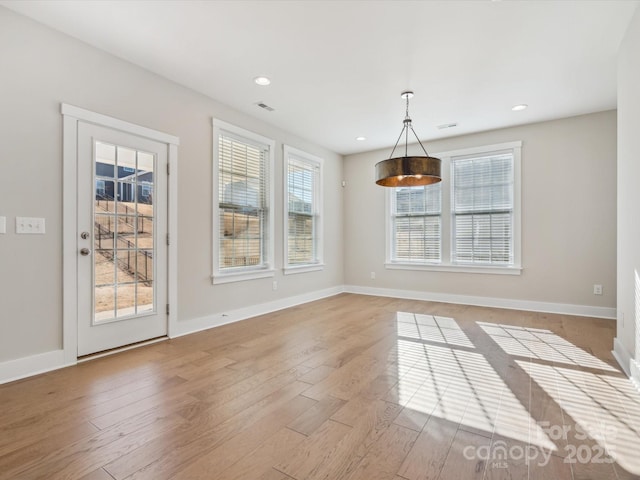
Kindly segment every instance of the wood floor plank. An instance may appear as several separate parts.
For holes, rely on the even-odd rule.
[[[282,379],[292,377],[299,378],[309,372],[309,368],[301,365],[290,367],[278,364],[254,374],[251,370],[237,371],[224,368],[224,374],[225,378],[217,378],[202,388],[192,391],[191,395],[211,405],[222,404],[241,395],[254,391],[258,387],[268,382],[278,378]]]
[[[88,422],[85,421],[80,423],[71,425],[66,429],[56,429],[55,431],[41,430],[27,437],[23,437],[20,442],[16,442],[12,449],[6,449],[9,453],[4,453],[0,454],[0,472],[11,470],[27,464],[35,458],[45,458],[60,449],[61,445],[79,442],[86,438],[90,438],[100,430]]]
[[[331,396],[328,396],[319,401],[296,419],[288,424],[289,428],[306,436],[310,435],[317,429],[346,403],[344,400],[335,398]]]
[[[494,435],[488,453],[488,457],[484,479],[489,480],[529,480],[529,473],[530,465],[536,461],[539,451],[535,448],[529,449],[529,443],[523,442],[498,435]],[[528,460],[530,456],[532,460]],[[560,478],[556,480],[564,480]]]
[[[402,408],[399,404],[379,400],[385,396],[385,392],[395,383],[395,378],[384,375],[376,377],[376,379],[369,387],[346,403],[331,416],[332,419],[351,426],[355,426],[358,421],[373,408],[377,408],[383,405],[385,410],[392,414],[395,420]]]
[[[328,395],[348,400],[369,384],[372,380],[385,371],[389,355],[395,345],[395,340],[386,338],[378,342],[349,362],[349,368],[339,369],[324,380],[316,384],[305,393],[308,397],[319,400]]]
[[[189,405],[196,403],[196,399],[185,395],[177,390],[171,388],[164,392],[160,392],[150,397],[141,399],[135,402],[96,417],[91,418],[91,423],[101,429],[105,429],[117,424],[126,420],[153,410],[158,411],[175,411],[184,408]]]
[[[100,468],[80,478],[79,480],[113,480],[113,477],[109,475],[106,471],[101,468]]]
[[[263,443],[276,434],[288,423],[313,407],[316,402],[306,397],[298,395],[281,407],[252,424],[250,428],[245,429],[216,448],[196,458],[171,478],[181,480],[205,478],[212,472],[219,472],[223,471],[244,457],[248,456]],[[166,475],[166,470],[162,473]],[[288,434],[287,438],[292,437]]]
[[[4,472],[5,478],[21,478],[33,480],[48,479],[52,478],[52,472],[56,472],[56,478],[79,478],[115,459],[134,451],[154,439],[174,432],[184,421],[175,415],[160,417],[153,413],[138,417],[128,422],[97,433],[86,440],[81,440],[67,445],[41,458],[36,458],[26,464]]]
[[[0,386],[0,480],[66,479],[71,480],[209,479],[232,480],[353,480],[484,479],[629,480],[640,478],[640,394],[618,368],[610,352],[616,324],[607,320],[350,294],[342,294],[269,314],[90,361],[78,365]],[[551,454],[547,463],[488,463],[484,455],[501,442],[508,446],[536,448]],[[579,427],[589,424],[614,428],[603,436],[581,437]],[[616,453],[614,464],[593,457],[602,446]],[[592,456],[570,464],[572,448]],[[557,432],[568,427],[566,438]]]
[[[337,478],[346,478],[354,472],[369,450],[390,427],[400,408],[400,406],[377,400],[363,408],[353,423],[353,427],[336,443],[322,452],[321,456],[315,455],[311,462],[305,460],[304,464],[307,468],[297,474],[302,476],[306,480],[329,480]]]
[[[334,372],[337,368],[321,365],[316,367],[311,370],[306,374],[300,378],[300,380],[310,384],[314,384],[318,383],[323,380]]]
[[[459,429],[456,433],[441,471],[439,478],[446,479],[460,479],[471,480],[484,478],[487,463],[482,454],[482,447],[489,448],[491,440],[484,436],[472,433]]]
[[[337,443],[351,431],[352,427],[330,420],[328,420],[313,434],[304,441],[292,452],[290,457],[286,459],[274,466],[275,469],[297,480],[305,480],[318,464],[322,462]]]
[[[289,346],[277,349],[277,355],[272,349],[268,355],[262,356],[256,356],[255,354],[248,359],[234,363],[228,367],[234,370],[242,370],[249,369],[253,372],[259,372],[275,366],[287,366],[292,367],[297,365],[321,351],[327,350],[326,348],[316,340],[311,340],[298,345]]]
[[[264,473],[259,477],[255,477],[259,480],[290,480],[293,478],[273,468],[271,468]]]
[[[418,433],[412,430],[392,424],[375,443],[356,468],[347,478],[353,480],[359,479],[378,480],[392,480],[407,455],[413,446]]]
[[[258,448],[246,455],[232,466],[217,474],[217,480],[245,480],[251,478],[261,478],[273,476],[271,465],[274,465],[284,460],[292,450],[296,448],[306,437],[303,435],[288,428],[282,428]],[[279,471],[277,475],[283,475]]]
[[[397,473],[404,478],[408,480],[424,480],[437,479],[445,463],[450,448],[457,431],[459,425],[442,419],[431,417],[422,432],[418,436],[414,444]]]
[[[160,439],[150,442],[137,450],[122,456],[105,467],[108,472],[117,479],[148,479],[169,477],[184,468],[185,464],[213,450],[244,430],[249,428],[258,421],[284,405],[308,388],[308,384],[301,382],[294,382],[261,399],[249,407],[235,409],[225,416],[213,415],[208,422],[204,421],[207,417],[199,418],[187,428],[175,432],[170,444]]]
[[[536,461],[532,462],[529,469],[529,480],[573,480],[572,470],[570,464],[565,462],[563,457],[551,455],[547,463]]]
[[[36,440],[50,436],[55,436],[67,431],[72,432],[72,427],[82,430],[84,425],[90,422],[93,416],[121,408],[128,408],[128,405],[138,400],[157,394],[158,389],[167,388],[183,383],[183,379],[176,377],[159,381],[155,386],[132,389],[129,395],[123,393],[113,397],[107,402],[102,401],[100,393],[94,402],[84,399],[66,405],[55,411],[39,413],[13,422],[0,428],[0,456],[31,444]]]

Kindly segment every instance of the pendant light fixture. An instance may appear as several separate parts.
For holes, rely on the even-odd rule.
[[[387,187],[401,187],[430,185],[441,181],[441,159],[430,156],[420,141],[412,126],[412,121],[409,115],[409,100],[414,95],[412,91],[404,91],[400,97],[406,100],[406,114],[403,123],[403,128],[392,151],[389,159],[379,162],[375,166],[376,184]],[[424,152],[425,156],[408,156],[408,141],[409,131],[410,129]],[[405,139],[405,149],[404,156],[392,157],[404,133]]]

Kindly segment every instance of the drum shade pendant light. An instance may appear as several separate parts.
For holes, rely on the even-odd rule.
[[[405,187],[430,185],[441,181],[441,159],[430,156],[420,141],[412,126],[412,121],[409,115],[409,100],[414,94],[410,91],[405,91],[400,96],[406,100],[406,114],[403,123],[403,128],[393,149],[389,159],[379,162],[375,166],[376,184],[387,187]],[[410,129],[426,156],[408,156],[408,141],[409,131]],[[405,139],[405,149],[404,156],[392,157],[403,135]]]

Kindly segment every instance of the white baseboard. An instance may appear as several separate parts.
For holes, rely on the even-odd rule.
[[[614,340],[614,347],[612,351],[612,354],[626,375],[630,377],[631,375],[630,368],[631,356],[627,350],[617,337]]]
[[[636,388],[640,391],[640,364],[637,360],[633,358],[631,354],[620,341],[619,341],[617,337],[614,340],[614,347],[612,354],[625,373],[630,379]]]
[[[634,359],[631,359],[630,364],[630,374],[631,372],[630,378],[632,382],[639,391],[640,391],[640,363]]]
[[[206,316],[185,321],[178,321],[175,326],[175,331],[171,334],[171,338],[182,336],[200,331],[262,315],[309,302],[336,295],[344,291],[342,286],[338,286],[330,288],[281,299],[270,302],[250,306],[226,312]]]
[[[616,319],[616,308],[553,303],[501,298],[485,297],[404,290],[346,285],[343,291],[350,293],[418,300],[501,308],[580,316],[611,319]]]
[[[68,366],[74,363],[69,364],[65,363],[64,349],[52,351],[21,358],[0,363],[0,384],[6,383]]]
[[[221,313],[175,323],[175,328],[170,334],[171,339],[177,337],[273,312],[339,294],[344,292],[369,295],[482,306],[564,314],[612,319],[616,319],[616,310],[612,308],[506,299],[402,290],[347,285],[333,287]],[[75,364],[75,362],[66,362],[62,349],[0,363],[0,384]],[[628,375],[640,386],[640,365],[631,358],[616,338],[614,342],[614,356]]]
[[[242,320],[339,294],[343,292],[343,286],[338,286],[326,289],[303,294],[231,311],[199,318],[182,322],[176,322],[175,331],[171,333],[171,338],[177,337],[191,333]],[[64,350],[56,350],[12,360],[0,362],[0,384],[6,383],[53,370],[76,364],[76,361],[66,362]]]

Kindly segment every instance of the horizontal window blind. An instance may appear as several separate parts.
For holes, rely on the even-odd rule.
[[[468,264],[512,265],[514,261],[513,234],[514,182],[514,160],[512,152],[488,154],[471,158],[453,158],[451,164],[453,240],[452,251],[452,259],[453,263]]]
[[[268,146],[256,144],[235,136],[223,133],[218,136],[219,172],[219,266],[220,270],[244,267],[256,268],[265,266],[267,240],[266,235],[269,212],[268,207]]]
[[[317,223],[318,219],[317,186],[319,179],[319,166],[314,162],[310,162],[289,154],[287,166],[287,194],[288,208],[287,261],[288,265],[298,265],[318,263],[317,246]]]
[[[392,224],[392,261],[424,263],[439,263],[441,259],[441,183],[418,187],[406,187],[396,188],[393,195]]]

